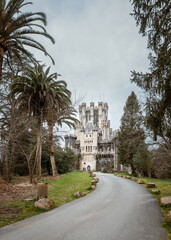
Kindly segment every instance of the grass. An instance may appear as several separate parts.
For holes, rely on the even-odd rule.
[[[52,181],[48,181],[48,184],[51,185],[50,188],[48,196],[48,198],[52,198],[55,202],[55,207],[58,207],[77,198],[72,194],[80,190],[81,191],[86,195],[91,191],[86,189],[91,183],[92,178],[90,178],[87,172],[71,172],[70,174],[66,175],[65,176],[65,177],[58,180],[57,183],[53,179]]]
[[[169,222],[167,218],[168,212],[171,211],[171,204],[166,206],[161,205],[160,201],[161,197],[167,196],[171,196],[171,179],[158,179],[143,177],[137,177],[137,183],[139,179],[143,179],[145,184],[143,185],[147,187],[146,183],[151,182],[155,183],[156,187],[152,189],[157,189],[161,192],[158,194],[154,194],[152,193],[150,188],[147,188],[149,192],[153,194],[156,198],[158,201],[162,211],[164,215],[163,226],[164,227],[167,229],[168,235],[168,239],[171,240],[171,221]],[[118,176],[123,177],[127,176],[131,176],[130,174],[124,173],[118,173]]]
[[[17,202],[13,202],[5,203],[3,206],[6,210],[7,212],[8,210],[7,217],[1,216],[0,219],[0,227],[16,222],[32,216],[34,216],[41,213],[46,212],[46,210],[41,209],[34,207],[34,203],[33,202],[19,201]],[[12,214],[9,214],[10,211],[12,211]],[[2,203],[1,205],[2,207]]]
[[[49,188],[48,198],[52,198],[55,202],[55,207],[59,207],[59,206],[71,201],[75,199],[74,192],[81,190],[84,194],[85,195],[92,191],[91,190],[87,190],[87,187],[92,184],[91,183],[92,178],[91,178],[87,172],[70,172],[72,173],[62,175],[64,177],[57,180],[47,181]],[[2,208],[4,214],[6,210],[7,215],[3,214],[0,214],[0,227],[13,223],[38,214],[46,212],[47,210],[40,209],[35,207],[33,202],[21,201],[17,201],[19,202],[9,202],[2,204],[1,202],[0,207],[0,212]]]

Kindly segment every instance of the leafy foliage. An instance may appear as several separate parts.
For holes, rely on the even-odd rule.
[[[72,150],[68,148],[67,150],[66,148],[62,155],[62,159],[57,157],[56,155],[56,162],[59,173],[65,173],[72,170],[75,170],[76,166],[77,156]]]
[[[153,149],[151,152],[152,168],[152,173],[153,177],[160,178],[171,178],[171,160],[170,153],[165,146],[161,146],[157,149]]]
[[[137,171],[138,171],[142,174],[140,175],[148,176],[148,175],[150,171],[150,155],[148,150],[148,146],[144,143],[138,146],[137,151],[133,158],[133,164]]]
[[[76,166],[78,159],[77,155],[70,149],[69,148],[64,150],[64,149],[59,146],[55,146],[54,149],[55,161],[57,169],[59,174],[63,174],[76,169]],[[51,174],[51,172],[50,155],[48,151],[47,152],[48,148],[46,142],[44,142],[42,146],[43,146],[42,151],[42,167],[47,169],[49,174]]]

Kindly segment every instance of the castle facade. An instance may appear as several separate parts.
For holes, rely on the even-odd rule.
[[[88,107],[86,103],[82,103],[79,107],[79,117],[80,123],[77,127],[74,135],[65,135],[65,147],[68,147],[72,149],[78,154],[79,158],[79,166],[81,170],[90,171],[88,170],[96,171],[94,170],[100,171],[104,171],[105,169],[108,171],[113,170],[117,171],[120,170],[124,170],[122,164],[121,166],[118,162],[117,146],[118,140],[118,130],[113,131],[110,125],[110,121],[108,118],[108,104],[103,102],[99,102],[97,107],[92,101]]]

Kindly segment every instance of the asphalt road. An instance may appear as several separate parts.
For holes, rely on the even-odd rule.
[[[166,240],[166,233],[165,229],[161,227],[163,216],[157,203],[153,196],[149,194],[145,187],[129,180],[117,177],[111,174],[97,173],[100,180],[95,191],[84,197],[71,202],[49,212],[36,216],[30,218],[8,226],[6,226],[0,229],[0,240]]]

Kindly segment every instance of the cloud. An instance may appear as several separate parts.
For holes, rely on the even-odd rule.
[[[119,128],[121,115],[123,114],[123,107],[127,98],[133,89],[138,94],[138,90],[135,85],[131,84],[129,80],[131,74],[131,70],[145,71],[148,66],[147,56],[148,52],[146,48],[146,39],[141,37],[138,33],[138,28],[136,28],[134,19],[130,16],[131,8],[129,2],[122,0],[72,0],[37,0],[33,6],[35,11],[41,10],[46,12],[48,17],[48,23],[47,30],[55,39],[57,43],[53,46],[47,39],[43,42],[49,52],[55,60],[56,65],[51,69],[62,74],[64,80],[66,80],[70,89],[76,97],[86,94],[84,101],[88,103],[91,101],[97,102],[103,100],[109,103],[109,114],[111,122],[111,126],[115,129]],[[40,53],[36,53],[36,56],[44,60],[49,66],[51,63],[49,59],[43,57]]]

